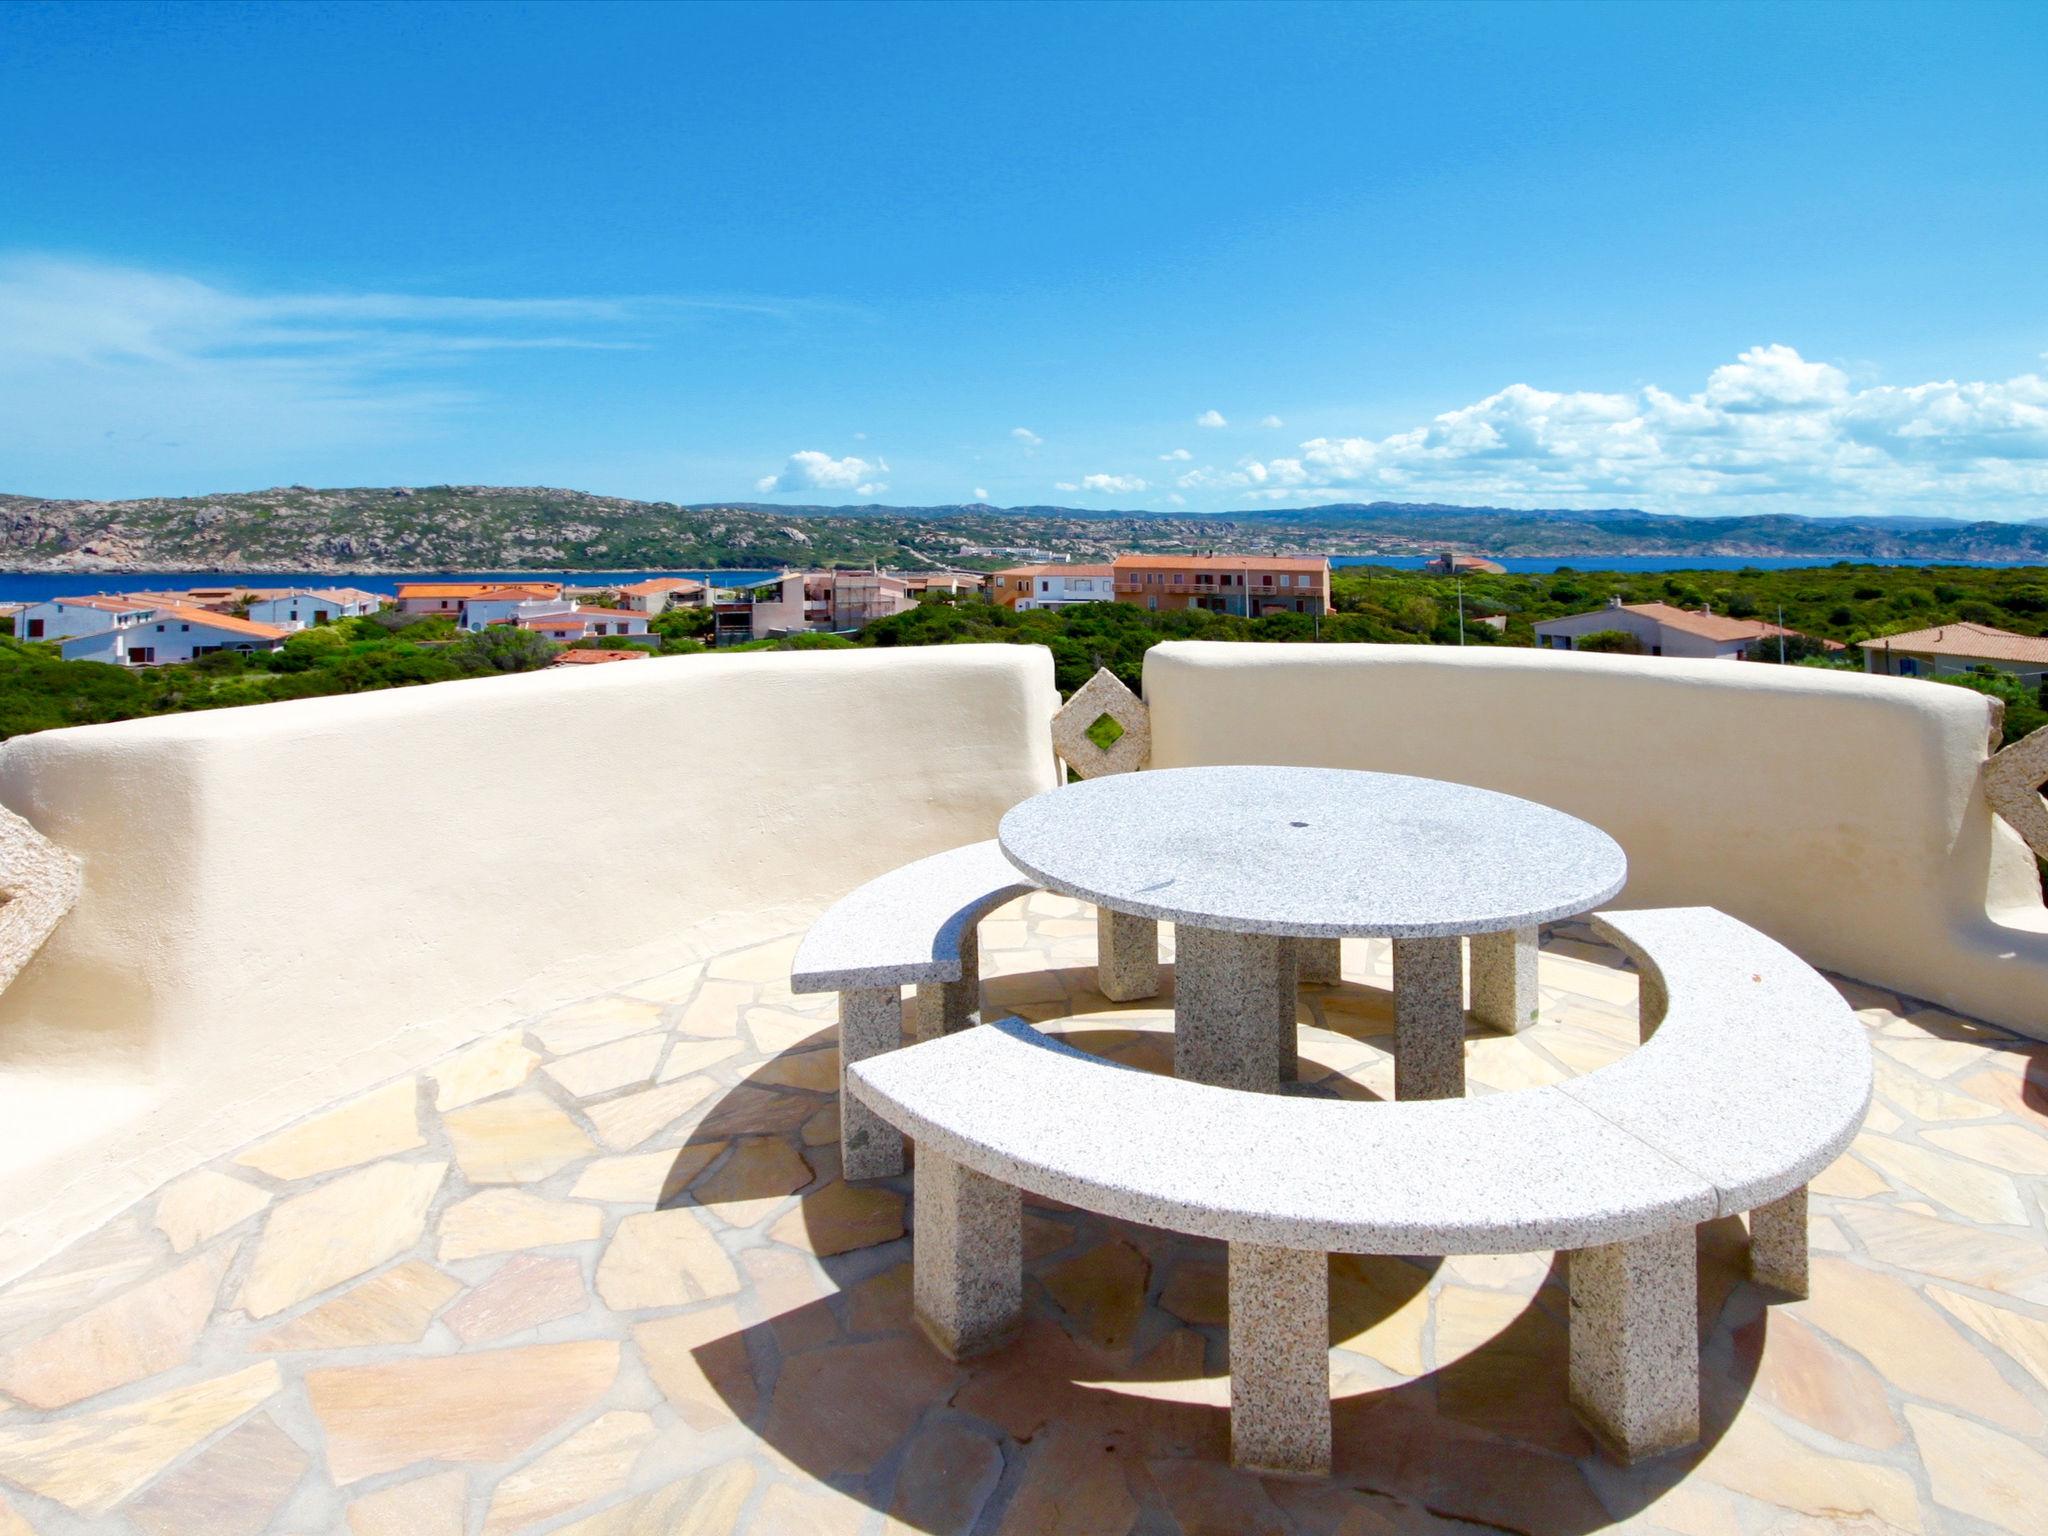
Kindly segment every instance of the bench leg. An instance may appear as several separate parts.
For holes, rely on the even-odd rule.
[[[1280,1049],[1277,1038],[1284,989],[1286,1016],[1293,1020],[1292,968],[1282,955],[1287,942],[1276,936],[1227,932],[1181,924],[1176,927],[1175,1074],[1189,1080],[1255,1091],[1271,1091],[1277,1086]]]
[[[1331,1423],[1327,1255],[1317,1252],[1232,1241],[1228,1255],[1228,1323],[1231,1384],[1231,1464],[1241,1469],[1265,1474],[1328,1476],[1331,1466]]]
[[[1153,919],[1117,912],[1097,906],[1098,989],[1108,999],[1119,1002],[1150,998],[1159,995],[1159,961],[1158,922]]]
[[[1479,1024],[1504,1033],[1517,1033],[1532,1026],[1538,1019],[1537,965],[1540,930],[1531,926],[1500,933],[1476,935],[1470,939],[1472,1015]]]
[[[1569,1339],[1571,1405],[1603,1447],[1626,1464],[1695,1443],[1700,1434],[1696,1232],[1690,1223],[1647,1237],[1571,1252],[1569,1259],[1570,1316]]]
[[[1396,1059],[1396,1099],[1462,1098],[1465,1092],[1462,939],[1434,938],[1395,938],[1392,947]]]
[[[902,1045],[902,1007],[900,989],[892,987],[847,989],[840,994],[840,1036],[841,1070],[840,1093],[842,1175],[847,1180],[883,1178],[902,1174],[905,1164],[903,1135],[847,1091],[844,1069],[859,1061]]]
[[[915,1318],[932,1343],[950,1359],[963,1360],[999,1347],[1015,1336],[1022,1324],[1022,1192],[921,1146],[914,1170],[913,1290]]]
[[[1780,1198],[1749,1211],[1749,1264],[1751,1276],[1757,1283],[1799,1299],[1808,1297],[1809,1289],[1808,1190],[1803,1185]]]
[[[916,1034],[920,1042],[971,1027],[979,1022],[980,993],[977,931],[970,928],[960,936],[961,977],[958,981],[921,983],[916,987],[917,1010]]]
[[[1336,938],[1304,938],[1296,940],[1299,981],[1306,984],[1335,985],[1341,981],[1341,940]]]

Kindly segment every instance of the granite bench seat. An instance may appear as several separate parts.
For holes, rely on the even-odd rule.
[[[959,1356],[1001,1344],[1021,1319],[1021,1190],[1104,1214],[1229,1242],[1233,1461],[1260,1470],[1316,1474],[1329,1468],[1326,1253],[1454,1254],[1571,1251],[1571,1389],[1574,1405],[1608,1447],[1628,1460],[1691,1443],[1698,1435],[1695,1224],[1750,1210],[1753,1270],[1760,1281],[1802,1295],[1806,1287],[1805,1183],[1847,1147],[1867,1107],[1872,1072],[1865,1033],[1833,988],[1784,947],[1711,908],[1607,914],[1599,926],[1639,964],[1646,1042],[1622,1062],[1563,1084],[1472,1099],[1366,1102],[1255,1093],[1140,1072],[1081,1053],[1013,1019],[860,1062],[846,1074],[851,1096],[914,1138],[916,1315],[940,1348]]]
[[[794,961],[789,985],[796,993],[840,993],[842,1164],[847,1179],[899,1175],[905,1166],[901,1132],[845,1094],[845,1068],[903,1043],[901,986],[918,986],[920,1028],[931,1034],[954,1032],[976,1021],[979,1010],[978,921],[994,908],[1040,887],[1011,864],[993,839],[923,858],[871,880],[834,904],[807,930]]]

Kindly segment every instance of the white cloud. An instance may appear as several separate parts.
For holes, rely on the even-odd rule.
[[[988,490],[977,486],[973,491],[973,497],[976,502],[983,503],[987,503],[990,498],[990,494]]]
[[[1275,414],[1269,414],[1260,420],[1258,424],[1261,428],[1270,429],[1280,429],[1285,425],[1283,420]]]
[[[1095,492],[1125,494],[1147,490],[1148,482],[1139,476],[1098,473],[1084,476],[1081,482],[1081,489]]]
[[[1062,481],[1054,483],[1054,490],[1071,493],[1079,491],[1081,487],[1075,482]]]
[[[1214,409],[1210,409],[1195,418],[1195,424],[1201,427],[1215,429],[1223,428],[1228,425],[1227,420],[1220,412]]]
[[[757,491],[770,494],[803,491],[850,491],[863,496],[873,496],[887,490],[887,485],[871,477],[889,472],[887,463],[879,460],[872,462],[853,456],[835,459],[820,450],[803,450],[792,454],[779,474],[762,477],[756,484]]]
[[[1161,462],[1187,461],[1191,460],[1193,456],[1190,451],[1184,448],[1178,448],[1158,456]]]
[[[644,349],[683,320],[716,312],[789,317],[793,307],[772,302],[654,296],[485,297],[357,291],[262,291],[232,287],[169,271],[15,252],[0,256],[0,411],[13,447],[27,443],[54,478],[161,478],[171,464],[181,473],[238,476],[325,450],[433,437],[485,402],[490,378],[479,366],[495,355],[522,354],[529,370],[547,353]],[[12,472],[25,473],[30,456],[16,447]]]
[[[1177,492],[1168,494],[1166,500],[1171,504],[1177,506],[1182,506],[1186,505],[1186,498]]]
[[[863,442],[867,440],[868,434],[863,431],[857,431],[852,434],[853,440]]]
[[[1012,428],[1009,435],[1029,448],[1035,448],[1041,445],[1043,441],[1042,437],[1025,427],[1020,426]]]
[[[1382,437],[1313,438],[1290,455],[1194,469],[1178,477],[1178,485],[1267,501],[1366,492],[1401,499],[1488,497],[1523,505],[1639,505],[1654,510],[1701,512],[1780,511],[1934,512],[1960,516],[2040,515],[2039,498],[2048,494],[2048,379],[2029,373],[2003,381],[1854,386],[1845,371],[1776,344],[1752,348],[1711,373],[1700,392],[1681,397],[1654,386],[1618,393],[1549,391],[1518,383],[1405,431]]]

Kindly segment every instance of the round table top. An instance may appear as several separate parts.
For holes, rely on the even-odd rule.
[[[1502,931],[1586,912],[1614,896],[1626,881],[1626,855],[1611,837],[1584,821],[1538,803],[1466,785],[1376,772],[1288,767],[1232,766],[1135,772],[1061,787],[1014,806],[999,824],[999,844],[1012,862],[1047,888],[1125,913],[1229,931],[1308,937],[1437,937]]]

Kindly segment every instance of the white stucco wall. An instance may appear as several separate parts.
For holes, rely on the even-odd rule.
[[[1541,800],[1601,825],[1627,849],[1632,879],[1615,906],[1707,903],[1757,925],[1817,963],[2048,1039],[2048,922],[2031,858],[2017,836],[1989,813],[1977,784],[1989,737],[1986,701],[1966,690],[1806,669],[1572,653],[1365,645],[1312,647],[1179,642],[1153,648],[1144,669],[1156,767],[1252,762],[1367,768],[1453,779]]]
[[[333,1098],[416,1066],[466,1037],[490,1002],[518,992],[525,1011],[589,993],[685,960],[689,932],[726,915],[813,909],[900,862],[991,835],[1003,810],[1054,782],[1048,720],[1057,703],[1048,651],[998,644],[848,653],[671,658],[646,665],[481,680],[39,733],[0,745],[0,799],[85,862],[84,895],[47,946],[0,998],[0,1105],[55,1103],[83,1082],[106,1091],[43,1135],[0,1133],[0,1215],[10,1234],[50,1235],[125,1204],[165,1178]],[[310,866],[336,872],[316,892],[281,897],[273,872]],[[644,871],[623,897],[616,870]]]

